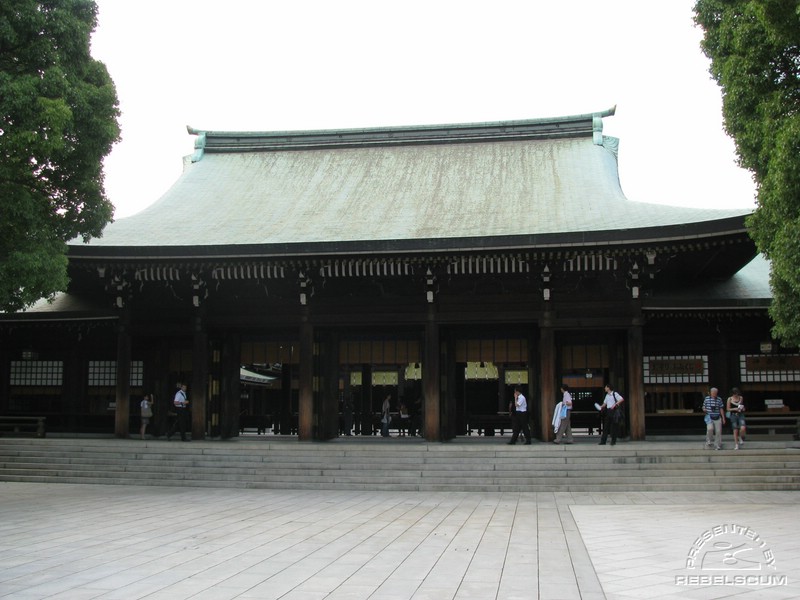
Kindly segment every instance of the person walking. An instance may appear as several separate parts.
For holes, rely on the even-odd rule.
[[[743,398],[739,389],[735,387],[731,389],[731,394],[726,403],[726,417],[730,420],[733,432],[734,444],[734,450],[738,450],[743,446],[746,432],[745,410],[745,406]]]
[[[621,405],[625,399],[618,393],[614,389],[609,383],[604,386],[605,396],[601,410],[603,413],[603,429],[601,439],[599,445],[605,445],[609,434],[611,435],[611,441],[610,445],[615,445],[617,440],[620,419],[622,415],[621,410]]]
[[[531,445],[531,435],[528,420],[528,412],[527,401],[524,395],[520,392],[518,388],[514,389],[514,412],[512,424],[512,437],[508,444],[513,445],[516,443],[521,431],[525,438],[525,445]]]
[[[140,402],[140,419],[141,417],[140,433],[141,439],[145,440],[146,429],[153,415],[152,409],[153,403],[152,394],[146,394]]]
[[[389,431],[391,419],[390,408],[390,403],[391,395],[387,395],[383,402],[381,412],[381,437],[390,437]]]
[[[562,396],[559,425],[554,442],[556,444],[560,444],[565,435],[566,439],[564,443],[569,444],[573,444],[573,439],[570,418],[573,408],[573,401],[567,384],[562,384],[561,388]]]
[[[167,440],[169,440],[177,428],[180,433],[181,441],[187,441],[186,432],[188,427],[189,415],[189,403],[186,384],[181,384],[174,397],[173,402],[174,408],[176,412],[176,419],[170,431],[167,436]]]
[[[722,427],[725,423],[724,405],[722,400],[718,395],[718,389],[713,386],[710,390],[709,395],[705,397],[703,405],[703,410],[705,414],[704,419],[706,426],[706,448],[711,448],[713,443],[715,450],[722,450]]]

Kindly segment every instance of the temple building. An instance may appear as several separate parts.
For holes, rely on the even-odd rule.
[[[507,410],[516,386],[529,398],[534,436],[552,440],[551,418],[561,383],[569,383],[576,400],[575,423],[592,427],[607,382],[626,398],[626,433],[633,441],[664,433],[703,432],[698,410],[709,387],[741,387],[752,411],[764,410],[767,400],[779,398],[792,410],[800,410],[800,356],[780,350],[770,339],[768,268],[746,232],[747,211],[692,208],[635,202],[624,197],[618,175],[617,140],[601,133],[613,109],[592,114],[508,122],[314,131],[224,132],[190,129],[196,144],[180,178],[162,198],[141,212],[108,225],[101,239],[69,244],[70,288],[51,303],[42,302],[18,314],[0,315],[0,413],[47,415],[48,431],[128,434],[138,428],[138,401],[144,393],[155,393],[155,429],[163,432],[177,382],[188,384],[193,438],[230,438],[247,426],[304,440],[328,440],[342,434],[343,414],[352,411],[352,433],[373,436],[383,399],[389,395],[393,413],[404,404],[429,442],[509,430]],[[678,156],[670,173],[681,176]]]

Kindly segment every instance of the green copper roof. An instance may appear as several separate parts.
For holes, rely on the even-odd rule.
[[[429,247],[455,239],[480,239],[485,247],[495,238],[527,236],[542,240],[569,234],[593,243],[614,238],[619,230],[640,231],[645,239],[658,234],[654,229],[742,217],[751,211],[689,208],[632,202],[625,197],[620,186],[616,155],[617,139],[602,136],[602,118],[612,111],[558,118],[495,123],[302,132],[190,132],[198,136],[197,149],[180,178],[162,198],[142,212],[112,224],[80,254],[91,254],[94,249],[166,247],[298,244],[302,245],[395,242],[411,241]],[[743,230],[740,218],[730,226]]]

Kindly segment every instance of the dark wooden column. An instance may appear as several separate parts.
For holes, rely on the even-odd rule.
[[[228,332],[222,346],[222,368],[220,422],[220,434],[223,439],[227,439],[238,436],[239,430],[239,419],[241,399],[240,380],[241,354],[241,337],[239,333]]]
[[[540,397],[539,408],[539,433],[542,440],[548,442],[554,439],[552,424],[553,404],[552,399],[556,398],[558,390],[555,377],[556,371],[555,357],[556,357],[555,335],[553,327],[549,324],[549,319],[545,319],[540,327],[538,356],[539,356]]]
[[[149,432],[155,436],[165,435],[168,430],[169,424],[168,415],[172,410],[176,382],[170,379],[170,362],[169,341],[164,337],[155,342],[153,350],[154,359],[153,370],[153,381],[151,389],[144,392],[154,392],[154,417],[151,421],[153,425]]]
[[[629,386],[627,397],[630,435],[630,440],[645,440],[645,414],[643,380],[643,333],[641,324],[637,322],[627,330],[627,344],[628,348],[627,357],[627,378]]]
[[[440,367],[440,341],[439,328],[434,307],[430,306],[428,312],[428,316],[425,328],[424,353],[422,366],[423,404],[424,417],[423,422],[423,435],[427,441],[441,441],[440,424]]]
[[[122,438],[129,438],[130,398],[131,339],[129,329],[130,316],[128,309],[123,309],[120,315],[117,331],[116,389],[115,428],[115,436]]]
[[[718,343],[715,349],[710,356],[714,366],[713,373],[709,387],[717,387],[719,391],[719,396],[726,400],[729,395],[732,385],[731,381],[735,381],[739,378],[731,379],[732,363],[734,361],[729,360],[729,341],[728,336],[724,330],[719,333]],[[733,364],[734,368],[739,365]],[[711,368],[710,375],[712,375]]]
[[[208,393],[209,355],[207,334],[203,315],[198,311],[194,318],[194,332],[192,362],[192,381],[189,396],[191,415],[191,421],[192,439],[196,440],[205,439],[206,423],[206,416]]]
[[[70,339],[69,346],[70,350],[64,358],[64,363],[62,393],[62,410],[64,421],[67,425],[68,430],[75,431],[79,430],[78,414],[88,412],[84,407],[86,402],[86,366],[85,347],[86,331],[81,325],[74,337]],[[130,416],[130,403],[129,405],[129,420]]]
[[[373,435],[373,417],[372,394],[372,366],[369,364],[361,364],[362,383],[361,388],[361,398],[358,406],[359,414],[359,421],[360,425],[358,430],[361,435]]]
[[[19,357],[21,348],[17,345],[13,344],[16,340],[12,338],[12,334],[4,327],[0,332],[0,413],[7,414],[9,408],[10,398],[10,384],[12,352],[12,345],[14,349],[14,355]]]
[[[314,408],[314,370],[313,366],[314,356],[314,334],[313,325],[307,320],[309,315],[305,314],[300,329],[299,383],[298,430],[298,440],[303,441],[313,441]]]
[[[328,440],[338,436],[339,423],[339,337],[335,332],[328,331],[318,336],[320,372],[320,383],[319,400],[317,408],[317,438],[321,440]]]
[[[279,402],[278,419],[274,433],[284,435],[291,435],[293,432],[294,417],[293,410],[292,386],[294,365],[290,362],[286,362],[281,364],[281,392]]]

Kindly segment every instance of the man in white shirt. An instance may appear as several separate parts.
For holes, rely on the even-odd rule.
[[[605,445],[610,432],[611,435],[611,445],[615,445],[618,433],[618,426],[622,409],[621,405],[624,401],[624,398],[614,390],[610,384],[605,384],[605,390],[606,394],[602,408],[603,414],[603,430],[601,440],[599,445]]]
[[[177,428],[180,433],[181,441],[187,441],[186,433],[189,419],[188,410],[189,403],[187,393],[187,388],[186,384],[181,384],[174,397],[173,401],[174,409],[176,413],[176,420],[167,436],[168,441]]]
[[[528,418],[528,414],[527,401],[524,395],[521,394],[518,388],[514,390],[514,399],[515,410],[512,422],[512,437],[508,444],[515,445],[521,430],[525,438],[525,445],[531,445],[531,436]]]

